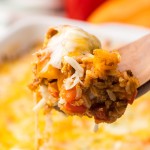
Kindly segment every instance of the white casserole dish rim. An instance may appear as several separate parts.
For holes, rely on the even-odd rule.
[[[8,31],[2,39],[1,37],[0,44],[0,60],[2,60],[2,58],[6,56],[9,57],[13,57],[17,55],[17,54],[27,50],[32,44],[38,41],[42,41],[44,38],[45,33],[47,32],[48,28],[52,26],[64,25],[72,25],[80,27],[85,30],[97,36],[102,42],[102,46],[103,46],[103,42],[108,39],[113,42],[112,46],[112,50],[113,49],[117,48],[117,45],[124,45],[129,43],[149,33],[150,33],[150,29],[134,26],[133,26],[122,24],[111,23],[96,25],[81,21],[73,20],[65,18],[52,16],[47,17],[39,16],[37,17],[30,17],[23,19],[21,19],[14,24],[14,25],[10,27]]]

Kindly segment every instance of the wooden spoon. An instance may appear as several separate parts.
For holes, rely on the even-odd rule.
[[[140,85],[138,89],[138,93],[137,97],[138,97],[144,94],[148,91],[150,90],[150,35],[147,35],[140,39],[125,46],[119,49],[119,52],[121,56],[121,61],[119,64],[119,70],[122,71],[127,70],[131,70],[134,75],[139,79]],[[55,106],[54,108],[59,111],[63,113],[58,106]]]
[[[139,79],[140,85],[139,89],[138,87],[139,95],[137,96],[139,96],[150,90],[150,34],[148,35],[147,35],[134,42],[131,43],[119,49],[119,52],[121,56],[121,61],[119,65],[119,69],[120,71],[127,70],[131,70],[135,76]]]

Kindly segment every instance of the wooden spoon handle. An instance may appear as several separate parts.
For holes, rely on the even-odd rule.
[[[146,36],[145,36],[142,38],[121,48],[120,47],[119,52],[121,56],[121,61],[119,65],[119,69],[120,71],[127,70],[131,70],[135,76],[139,79],[140,85],[140,86],[144,84],[145,83],[150,80],[150,34]]]

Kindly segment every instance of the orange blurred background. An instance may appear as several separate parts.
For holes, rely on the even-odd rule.
[[[89,22],[98,24],[103,23],[113,22],[130,24],[143,26],[146,27],[150,27],[150,0],[66,0],[66,6],[67,16],[77,19],[85,20]]]
[[[54,16],[58,16],[80,20],[86,21],[97,24],[106,23],[110,22],[121,23],[137,25],[146,27],[150,27],[150,0],[42,0],[44,1],[38,0],[2,0],[4,1],[0,1],[0,33],[2,34],[7,26],[19,19],[22,18],[30,16],[36,16],[40,15],[47,16],[53,15]]]

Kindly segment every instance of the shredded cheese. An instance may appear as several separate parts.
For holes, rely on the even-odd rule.
[[[99,127],[98,128],[98,124],[95,123],[94,126],[93,131],[96,132],[97,132]]]
[[[68,90],[74,87],[76,84],[81,83],[82,83],[80,79],[80,77],[83,77],[84,71],[84,70],[76,60],[71,57],[67,56],[65,56],[64,59],[67,63],[71,65],[75,70],[75,73],[70,77],[65,80],[65,84],[64,85],[66,90]]]
[[[52,103],[52,106],[58,105],[55,103],[57,102],[56,98],[53,97],[48,91],[47,87],[43,85],[39,87],[41,88],[39,90],[42,96],[42,99],[34,106],[33,111],[35,111],[35,112],[40,110],[45,104],[49,102],[51,105]]]
[[[34,106],[33,111],[37,112],[38,111],[46,104],[46,102],[45,98],[43,98]]]
[[[100,48],[101,46],[101,45],[98,39],[92,35],[79,28],[75,27],[65,26],[61,26],[53,28],[59,32],[53,36],[49,39],[48,43],[45,49],[41,50],[40,53],[49,52],[51,55],[51,57],[49,61],[43,69],[42,71],[46,71],[47,70],[49,65],[51,65],[56,68],[61,69],[61,62],[63,57],[68,55],[69,52],[73,52],[78,49],[83,50],[89,52],[94,49],[96,48]]]
[[[62,104],[61,105],[66,103],[66,102],[61,96],[58,102],[58,104]]]
[[[77,75],[80,77],[82,77],[84,72],[84,70],[80,65],[74,58],[67,56],[65,56],[64,59],[67,63],[71,65],[75,70]]]

